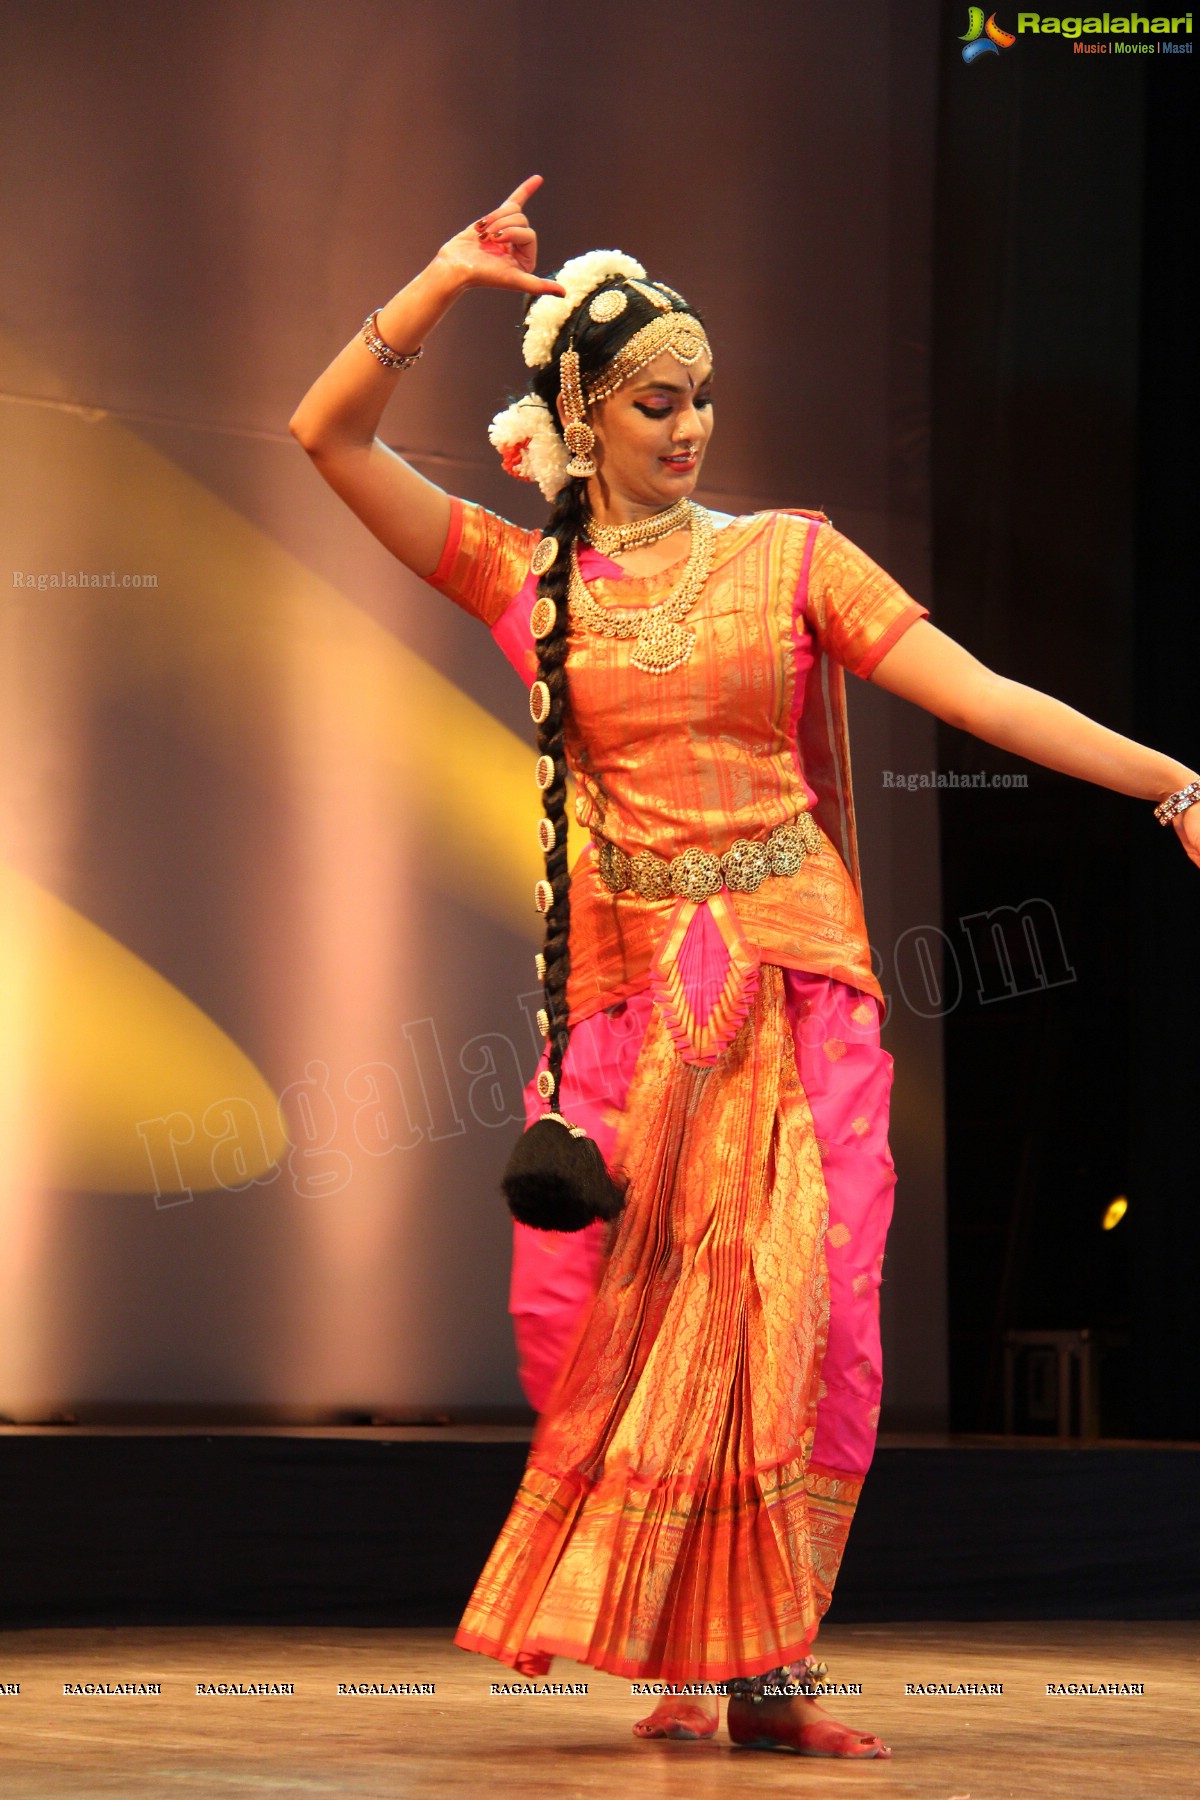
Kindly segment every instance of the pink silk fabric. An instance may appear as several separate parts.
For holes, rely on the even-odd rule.
[[[879,1043],[880,1008],[875,998],[827,976],[785,969],[785,993],[798,1073],[812,1112],[830,1206],[824,1249],[829,1279],[829,1340],[821,1371],[812,1462],[860,1477],[869,1469],[876,1441],[882,1380],[878,1295],[896,1178],[887,1135],[894,1059]],[[516,1224],[510,1295],[522,1386],[532,1406],[540,1411],[583,1324],[601,1278],[606,1229],[602,1223],[576,1234],[542,1233]],[[649,988],[574,1026],[563,1072],[562,1103],[566,1116],[586,1127],[608,1157],[654,1002]],[[526,1090],[527,1120],[532,1122],[543,1110],[533,1081]]]
[[[829,1339],[820,1374],[813,1466],[861,1477],[873,1455],[880,1399],[879,1288],[895,1175],[886,1137],[893,1062],[878,1041],[882,1002],[863,917],[844,698],[844,670],[866,679],[896,639],[928,611],[819,514],[769,512],[728,521],[718,529],[713,569],[692,617],[698,639],[688,664],[661,678],[630,677],[628,643],[570,625],[568,755],[576,785],[578,823],[630,853],[648,849],[668,859],[693,845],[721,853],[740,836],[756,838],[807,810],[823,836],[822,848],[788,879],[764,882],[753,892],[724,890],[700,906],[607,891],[590,844],[571,870],[571,1033],[559,1103],[566,1116],[587,1128],[610,1160],[652,1006],[658,1007],[682,1061],[715,1070],[754,998],[763,966],[780,966],[799,1079],[810,1107],[829,1205],[824,1250],[829,1281]],[[560,1237],[516,1228],[511,1298],[524,1389],[539,1412],[587,1318],[601,1278],[608,1229]],[[489,626],[499,647],[527,684],[536,676],[529,559],[536,538],[481,508],[454,501],[445,548],[430,583]],[[580,567],[601,605],[659,604],[678,572],[627,578],[619,566],[585,548]],[[544,1110],[531,1082],[525,1096],[529,1123]]]
[[[720,854],[740,838],[756,839],[807,811],[824,843],[792,877],[724,893],[687,948],[693,977],[702,951],[714,954],[711,1019],[697,1014],[693,1002],[710,983],[687,983],[676,961],[688,919],[671,901],[610,892],[600,878],[593,844],[572,868],[571,973],[567,995],[572,1024],[642,990],[653,965],[660,1004],[686,1059],[709,1063],[727,1046],[753,998],[754,961],[825,974],[882,999],[862,911],[844,699],[844,670],[866,680],[887,649],[927,611],[821,515],[769,512],[726,521],[717,528],[713,570],[691,618],[698,637],[688,663],[661,677],[630,676],[630,643],[570,622],[567,756],[576,783],[576,822],[633,855],[646,849],[667,860],[693,846]],[[488,624],[501,651],[528,684],[535,678],[536,657],[529,619],[534,590],[528,562],[536,538],[481,508],[455,501],[445,549],[430,583]],[[679,569],[628,578],[618,565],[585,548],[579,565],[601,605],[657,605],[669,593]],[[705,927],[718,922],[727,956]]]

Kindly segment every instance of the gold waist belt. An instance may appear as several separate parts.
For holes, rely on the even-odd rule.
[[[613,894],[631,890],[645,900],[663,900],[673,896],[700,903],[725,886],[736,892],[754,892],[769,875],[790,876],[798,872],[809,854],[819,854],[823,845],[819,828],[807,812],[776,828],[763,840],[738,839],[723,856],[693,846],[669,861],[647,850],[631,856],[612,842],[594,836],[600,880]]]

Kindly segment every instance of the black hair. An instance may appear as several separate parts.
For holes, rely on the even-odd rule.
[[[551,703],[538,728],[538,751],[553,762],[553,779],[542,791],[544,813],[550,827],[551,845],[545,857],[545,878],[553,898],[545,916],[543,1003],[548,1023],[548,1071],[553,1084],[547,1110],[561,1115],[560,1090],[562,1069],[570,1038],[567,997],[570,968],[570,887],[567,840],[565,731],[570,702],[566,666],[569,625],[568,589],[571,554],[588,515],[586,478],[569,477],[555,497],[544,535],[557,539],[558,555],[538,580],[537,595],[554,603],[554,627],[537,641],[538,679],[546,685]],[[528,1129],[515,1148],[501,1183],[511,1211],[520,1222],[542,1229],[575,1232],[599,1218],[615,1219],[624,1204],[624,1183],[609,1170],[594,1139],[565,1130],[557,1120],[542,1118]],[[530,385],[548,407],[561,438],[563,429],[557,410],[562,355],[572,346],[579,355],[581,385],[585,393],[634,333],[669,309],[700,316],[671,290],[647,283],[661,298],[658,306],[624,278],[611,278],[592,290],[562,325],[548,363],[537,369]],[[618,291],[627,302],[615,319],[595,320],[589,312],[599,293]]]

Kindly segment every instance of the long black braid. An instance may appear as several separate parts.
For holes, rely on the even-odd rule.
[[[537,750],[554,761],[554,779],[542,793],[544,815],[553,833],[552,847],[545,854],[545,877],[553,893],[553,903],[546,915],[543,994],[549,1021],[549,1071],[554,1084],[550,1110],[561,1111],[559,1096],[562,1067],[569,1039],[566,990],[570,972],[570,885],[567,843],[567,762],[565,750],[567,703],[568,575],[571,549],[581,531],[586,512],[586,483],[574,477],[559,491],[545,533],[558,539],[559,551],[554,564],[539,580],[537,593],[555,605],[555,622],[550,634],[538,641],[538,677],[545,682],[550,694],[549,712],[538,728]]]
[[[575,1232],[599,1218],[614,1219],[624,1204],[624,1184],[609,1171],[597,1143],[581,1131],[563,1129],[560,1096],[563,1065],[570,1039],[567,991],[570,972],[570,884],[567,845],[567,765],[565,735],[569,699],[566,666],[569,629],[569,578],[571,554],[587,518],[587,487],[584,479],[569,478],[557,493],[544,535],[556,538],[559,548],[553,564],[538,579],[537,596],[554,604],[554,624],[547,635],[537,640],[538,676],[549,692],[549,708],[538,726],[538,751],[553,762],[553,778],[542,791],[544,817],[550,828],[544,871],[553,899],[545,915],[543,996],[548,1025],[548,1071],[552,1087],[545,1104],[556,1117],[537,1120],[518,1141],[500,1184],[518,1221],[542,1229]],[[609,363],[625,341],[660,312],[642,293],[617,279],[602,283],[561,328],[550,362],[538,370],[530,385],[548,406],[561,434],[557,411],[562,354],[572,345],[578,351],[584,384]],[[615,320],[594,322],[587,311],[597,292],[620,287],[627,306]],[[694,311],[673,292],[662,291],[674,310]]]

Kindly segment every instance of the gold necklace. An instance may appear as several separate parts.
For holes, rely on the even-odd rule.
[[[601,524],[589,517],[583,525],[583,535],[591,545],[603,554],[610,555],[657,542],[690,522],[687,499],[683,498],[664,510],[643,519],[625,524],[609,525]]]
[[[600,636],[636,640],[630,658],[631,665],[646,673],[663,674],[689,660],[697,638],[694,629],[680,623],[698,599],[710,573],[714,556],[715,527],[707,510],[693,502],[685,501],[692,528],[692,549],[681,579],[669,597],[651,607],[628,610],[609,609],[597,602],[588,589],[579,568],[577,544],[572,544],[568,595],[571,611]]]

